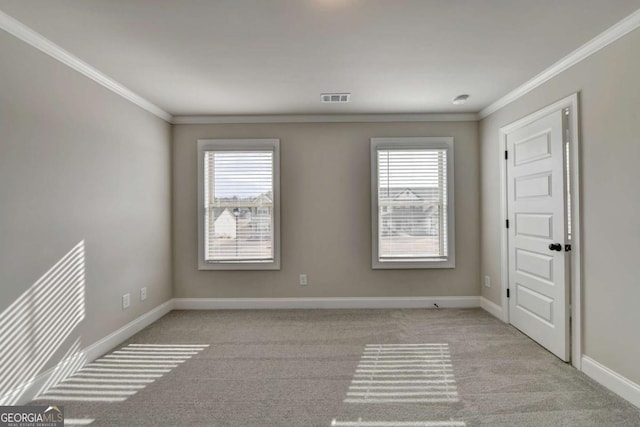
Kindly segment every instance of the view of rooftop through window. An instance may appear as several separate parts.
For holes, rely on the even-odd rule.
[[[382,149],[377,151],[378,171],[378,211],[379,255],[381,259],[446,257],[447,253],[446,221],[447,215],[446,169],[446,149]]]
[[[208,151],[205,155],[205,171],[206,247],[206,259],[213,261],[269,261],[273,259],[273,150],[253,150],[249,151]]]

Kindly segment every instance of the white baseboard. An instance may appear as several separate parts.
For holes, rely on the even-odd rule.
[[[84,357],[85,363],[89,363],[111,350],[135,334],[173,310],[175,301],[171,299],[130,322],[107,336],[92,344],[80,351],[80,354],[73,355],[73,357]],[[68,361],[63,359],[57,365],[38,375],[28,382],[16,388],[4,396],[0,397],[0,402],[12,401],[12,405],[23,405],[35,399],[38,393],[57,369],[61,369]]]
[[[382,309],[405,308],[436,308],[436,303],[439,308],[475,308],[481,306],[481,297],[475,296],[446,296],[444,297],[346,297],[324,298],[177,298],[167,301],[85,348],[72,357],[83,357],[86,363],[90,363],[128,339],[135,334],[159,319],[174,309],[183,310],[249,309]],[[10,399],[13,405],[22,405],[34,399],[38,393],[56,371],[70,361],[62,360],[59,364],[40,374],[30,381],[15,389],[5,396],[0,396],[0,401],[6,401]]]
[[[174,300],[171,299],[130,322],[114,332],[85,348],[85,352],[88,362],[92,361],[98,358],[146,327],[158,320],[174,309]]]
[[[479,296],[466,296],[460,297],[455,296],[451,297],[345,297],[323,298],[178,298],[174,299],[174,310],[204,310],[227,309],[379,309],[402,308],[436,308],[434,304],[441,308],[471,308],[480,306]]]
[[[587,356],[582,356],[582,371],[587,375],[599,383],[628,401],[634,405],[640,408],[640,386],[628,379]]]
[[[498,319],[503,321],[503,312],[502,307],[483,297],[480,297],[480,307]]]

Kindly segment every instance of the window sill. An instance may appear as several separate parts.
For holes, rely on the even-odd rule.
[[[272,262],[199,262],[198,269],[203,271],[210,270],[243,271],[272,270],[280,270],[280,264],[277,260]]]
[[[450,258],[451,259],[427,261],[422,260],[414,261],[384,261],[374,260],[372,264],[372,269],[444,269],[455,269],[455,260]]]

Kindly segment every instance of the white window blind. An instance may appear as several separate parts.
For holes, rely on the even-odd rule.
[[[257,149],[255,150],[204,150],[204,260],[209,263],[255,263],[274,261],[274,149]]]
[[[452,187],[451,178],[452,140],[443,138],[373,138],[372,143],[373,178],[374,210],[374,268],[409,268],[454,267],[451,240],[453,235],[450,222],[453,214],[449,191]]]

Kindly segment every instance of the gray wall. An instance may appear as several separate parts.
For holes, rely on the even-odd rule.
[[[583,350],[585,354],[635,382],[640,384],[640,366],[637,359],[640,349],[639,335],[640,315],[637,304],[640,299],[640,272],[638,261],[640,242],[640,197],[638,191],[640,180],[640,78],[640,30],[637,30],[562,73],[540,87],[483,120],[480,125],[482,169],[482,245],[482,274],[491,275],[492,287],[482,289],[483,296],[498,304],[503,287],[500,278],[500,234],[501,230],[499,164],[502,160],[498,142],[499,128],[575,92],[580,92],[581,176],[583,256]]]
[[[479,160],[477,122],[460,122],[456,123],[353,123],[218,125],[175,125],[173,133],[174,288],[176,297],[322,297],[393,296],[460,296],[479,295]],[[369,138],[386,136],[453,136],[455,140],[455,198],[457,253],[456,269],[408,270],[371,270],[370,159]],[[197,271],[196,142],[198,138],[258,138],[262,137],[280,138],[281,142],[281,215],[282,267],[281,271]],[[305,287],[298,285],[298,276],[301,272],[308,274],[309,285]]]
[[[10,363],[2,368],[12,370],[12,365],[47,349],[51,354],[44,362],[43,369],[58,361],[77,338],[82,348],[93,343],[171,297],[170,196],[170,125],[12,36],[0,30],[0,288],[0,332],[9,334],[15,347]],[[68,295],[51,305],[70,282],[64,275],[50,276],[50,282],[33,287],[39,279],[82,240],[85,246],[84,261],[72,263],[85,272],[82,301],[77,306]],[[57,338],[51,342],[20,343],[20,337],[28,335],[31,340],[45,330]],[[73,329],[63,333],[56,323],[78,313],[81,320],[68,323]],[[121,307],[121,294],[132,293],[132,307],[125,312]],[[148,299],[141,303],[138,298],[140,286],[148,286]],[[17,307],[12,325],[5,316]],[[15,305],[26,300],[30,301],[24,308]],[[2,349],[10,346],[4,335]]]

